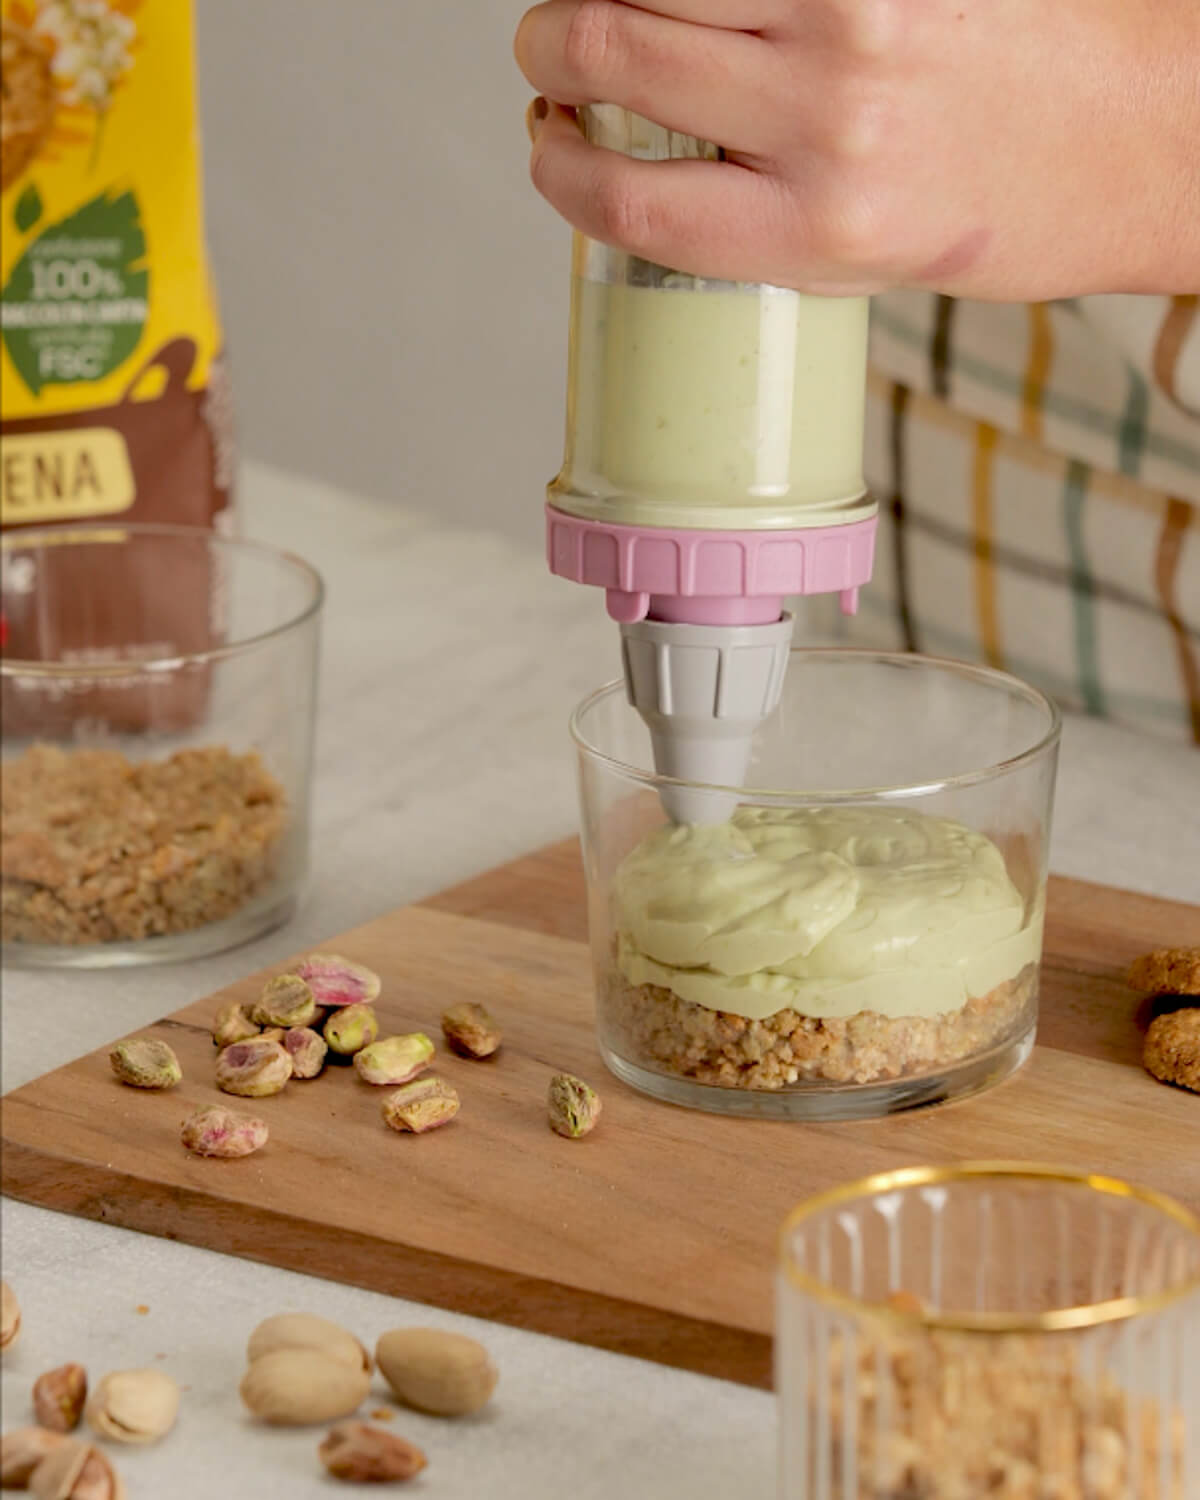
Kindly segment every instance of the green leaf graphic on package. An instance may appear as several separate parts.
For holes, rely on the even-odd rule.
[[[13,217],[17,230],[23,233],[30,229],[37,221],[43,210],[42,200],[36,184],[30,183],[22,191],[14,207]]]
[[[119,366],[136,348],[147,318],[149,274],[143,263],[145,244],[137,200],[131,191],[115,195],[101,194],[67,217],[43,229],[17,261],[0,296],[3,340],[15,367],[34,395],[50,384],[68,384],[98,380]]]

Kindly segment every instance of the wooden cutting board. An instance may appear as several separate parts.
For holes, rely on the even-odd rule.
[[[396,1135],[381,1125],[378,1092],[340,1068],[258,1103],[273,1132],[266,1150],[237,1163],[194,1159],[179,1146],[178,1123],[191,1108],[216,1100],[209,1022],[220,999],[252,999],[262,982],[256,975],[145,1029],[176,1047],[186,1081],[169,1095],[141,1094],[113,1081],[105,1048],[8,1095],[3,1107],[3,1191],[36,1204],[756,1385],[769,1385],[773,1263],[779,1223],[795,1201],[839,1181],[895,1166],[973,1158],[1035,1158],[1118,1174],[1167,1191],[1200,1210],[1200,1097],[1154,1083],[1140,1068],[1139,1002],[1120,979],[1127,962],[1150,947],[1200,941],[1200,910],[1066,879],[1051,882],[1039,1046],[1019,1076],[982,1097],[879,1122],[817,1126],[727,1119],[651,1103],[606,1074],[593,1041],[584,898],[576,844],[554,847],[322,944],[377,969],[385,983],[379,1007],[385,1031],[438,1030],[439,1011],[457,1000],[483,999],[505,1023],[505,1047],[491,1062],[442,1058],[437,1067],[460,1088],[463,1112],[450,1128],[422,1137]],[[592,1137],[566,1142],[548,1131],[543,1104],[547,1078],[560,1068],[588,1077],[604,1094],[604,1118]]]

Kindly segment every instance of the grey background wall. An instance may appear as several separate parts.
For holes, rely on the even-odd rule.
[[[236,382],[241,446],[247,455],[325,478],[366,494],[395,497],[464,521],[480,520],[537,542],[542,491],[561,450],[569,235],[528,184],[523,112],[530,93],[511,59],[511,38],[524,6],[516,0],[196,0],[209,231]]]

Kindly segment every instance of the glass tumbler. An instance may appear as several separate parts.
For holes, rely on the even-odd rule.
[[[669,826],[658,792],[677,783],[656,775],[648,731],[617,682],[587,698],[574,715],[599,1043],[607,1064],[621,1079],[660,1099],[720,1112],[801,1119],[870,1117],[969,1094],[1006,1076],[1028,1056],[1035,1033],[1051,810],[1060,726],[1057,710],[1043,695],[1006,674],[944,660],[855,650],[793,650],[781,702],[755,736],[747,789],[719,788],[740,805],[730,823],[699,829]]]
[[[9,530],[0,540],[3,622],[0,680],[3,767],[0,854],[3,950],[6,964],[80,967],[136,964],[211,954],[256,936],[290,917],[307,870],[311,763],[322,586],[318,575],[300,559],[265,545],[223,538],[198,529],[112,524]]]
[[[838,1188],[796,1208],[783,1227],[777,1294],[776,1378],[780,1431],[779,1500],[1194,1500],[1200,1493],[1200,1221],[1167,1197],[1111,1179],[1036,1165],[983,1163],[896,1171]]]

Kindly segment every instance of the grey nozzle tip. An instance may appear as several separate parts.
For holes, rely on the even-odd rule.
[[[776,623],[754,626],[705,626],[644,620],[622,626],[623,656],[628,697],[650,730],[657,773],[688,785],[661,787],[660,798],[667,815],[676,823],[713,824],[727,820],[741,800],[735,789],[745,784],[755,733],[778,704],[790,646],[792,621],[786,616]]]
[[[733,792],[667,784],[659,788],[660,801],[669,819],[676,824],[701,825],[713,825],[728,821],[738,806],[739,797]]]

